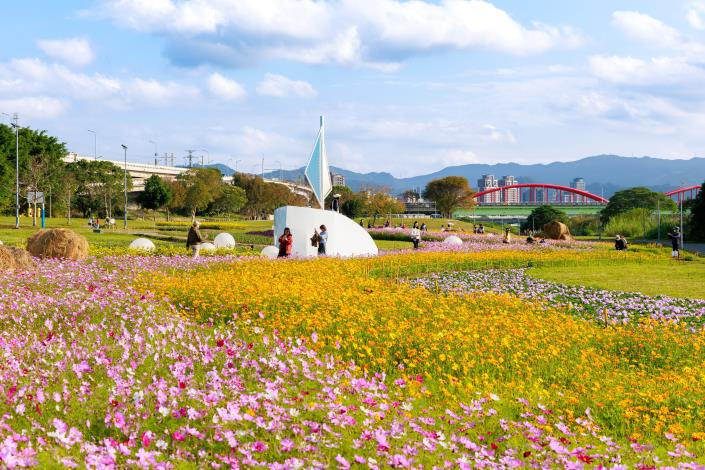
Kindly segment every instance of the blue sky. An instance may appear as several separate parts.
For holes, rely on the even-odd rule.
[[[115,159],[121,157],[120,143],[129,146],[129,160],[151,162],[155,151],[173,153],[181,164],[188,148],[197,154],[252,172],[264,156],[266,168],[295,168],[305,164],[316,136],[319,113],[326,115],[328,152],[332,164],[359,171],[388,171],[397,176],[410,176],[465,163],[566,161],[601,153],[686,159],[703,153],[705,146],[705,0],[657,1],[449,0],[427,1],[373,0],[61,0],[5,2],[0,28],[0,112],[19,112],[22,123],[60,136],[73,152],[93,154],[93,129],[97,131],[98,155]]]

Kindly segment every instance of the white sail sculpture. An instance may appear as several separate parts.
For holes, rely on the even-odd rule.
[[[325,133],[323,116],[321,116],[319,133],[305,171],[305,176],[313,191],[315,202],[320,208],[287,206],[276,209],[274,215],[274,244],[278,247],[278,238],[283,232],[285,227],[290,228],[293,238],[292,255],[298,257],[317,256],[317,248],[312,246],[310,240],[314,232],[322,225],[326,225],[328,232],[328,242],[326,246],[326,255],[331,256],[369,256],[378,254],[378,249],[375,243],[366,230],[349,218],[337,212],[324,210],[325,199],[333,189],[325,143]]]
[[[322,115],[320,118],[320,128],[315,144],[304,173],[307,180],[321,209],[324,209],[325,200],[332,190],[332,183],[325,144],[325,136],[324,119]]]

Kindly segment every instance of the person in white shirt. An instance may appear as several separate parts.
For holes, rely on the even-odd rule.
[[[414,222],[412,229],[411,228],[410,234],[414,247],[414,249],[418,249],[421,237],[421,230],[419,229],[418,222]]]

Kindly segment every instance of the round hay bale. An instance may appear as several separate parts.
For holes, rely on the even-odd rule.
[[[261,252],[261,256],[271,259],[276,259],[278,255],[279,249],[275,246],[271,246],[271,245],[263,248]]]
[[[137,238],[130,243],[129,248],[135,250],[150,251],[154,251],[156,248],[153,242],[146,238]]]
[[[214,251],[217,249],[215,245],[214,244],[209,242],[205,242],[200,244],[200,250],[203,251]]]
[[[455,235],[447,236],[444,240],[444,244],[456,246],[462,245],[463,244],[462,239]]]
[[[543,226],[543,233],[545,237],[550,239],[557,240],[572,240],[572,237],[570,233],[569,229],[566,225],[561,222],[557,220],[552,220],[554,221],[549,222]]]
[[[0,269],[5,271],[10,270],[14,270],[16,266],[15,258],[12,252],[8,248],[4,246],[0,246]]]
[[[15,247],[4,247],[11,252],[14,258],[15,264],[15,269],[19,269],[24,270],[34,268],[36,267],[36,264],[30,253],[25,250],[21,248]]]
[[[223,233],[218,234],[215,238],[213,242],[216,248],[233,248],[236,246],[236,242],[234,238],[231,234],[223,232]]]
[[[40,230],[27,240],[27,250],[33,256],[39,258],[56,258],[78,260],[85,259],[88,255],[88,242],[86,238],[68,229],[58,228],[56,229]]]

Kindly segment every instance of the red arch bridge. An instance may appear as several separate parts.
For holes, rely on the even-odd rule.
[[[692,186],[682,187],[665,193],[666,196],[670,197],[675,200],[680,204],[684,200],[694,199],[699,194],[701,187],[700,185],[694,185]]]
[[[525,183],[488,189],[474,194],[473,197],[479,205],[542,205],[546,204],[561,205],[606,205],[609,201],[605,198],[580,189],[553,184],[539,183]]]

